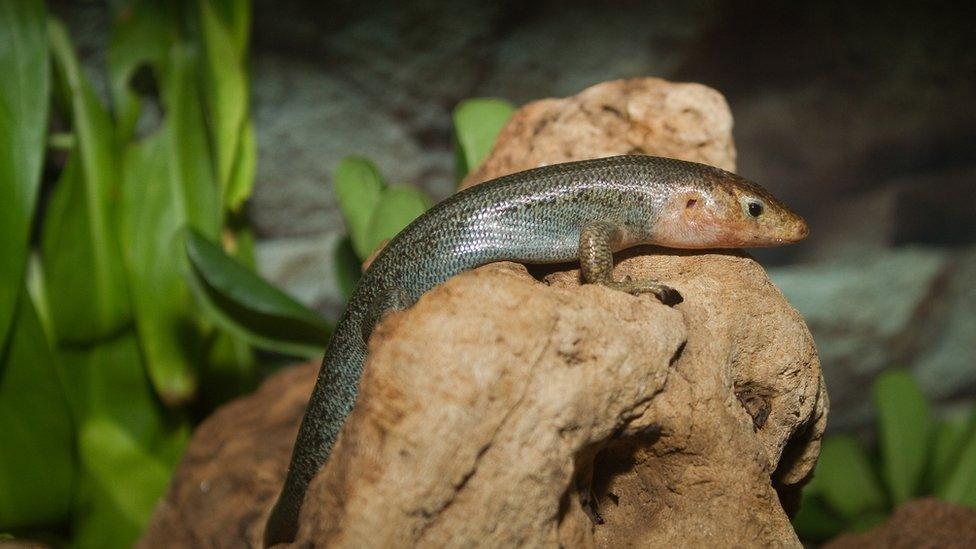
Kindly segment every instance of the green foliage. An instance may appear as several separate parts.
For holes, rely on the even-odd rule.
[[[937,494],[946,500],[976,508],[976,411],[975,409],[969,422],[968,432],[966,436],[960,438],[957,442],[960,448],[957,452],[950,448],[945,452],[950,456],[954,454],[958,455],[954,466],[950,466],[948,474],[944,483],[937,487]]]
[[[884,521],[894,507],[911,499],[929,495],[976,508],[976,407],[972,406],[962,415],[934,419],[930,406],[914,379],[906,372],[895,370],[879,375],[873,388],[879,442],[877,454],[870,455],[856,439],[847,435],[835,435],[825,439],[813,479],[804,490],[801,506],[793,524],[801,538],[812,541],[824,541],[844,531],[866,530]]]
[[[479,165],[489,153],[499,132],[515,110],[513,105],[504,100],[492,98],[472,98],[463,101],[457,105],[453,114],[456,160],[456,175],[458,182],[470,171]]]
[[[86,473],[80,499],[89,503],[79,523],[75,544],[80,547],[126,546],[136,539],[143,529],[158,498],[164,491],[168,482],[171,466],[150,451],[129,432],[113,421],[96,416],[82,424],[79,433],[80,463]],[[117,482],[124,477],[125,483]]]
[[[329,337],[329,325],[319,314],[305,307],[268,283],[250,270],[226,255],[221,248],[194,230],[188,230],[186,234],[186,251],[192,266],[189,278],[193,289],[200,303],[210,311],[214,320],[224,329],[259,347],[287,354],[314,357],[321,355]]]
[[[0,3],[0,67],[9,80],[0,90],[0,232],[0,365],[0,531],[46,535],[41,530],[71,532],[70,544],[80,547],[129,546],[138,537],[189,437],[189,405],[197,412],[249,387],[255,377],[252,341],[292,355],[320,354],[329,332],[324,321],[254,275],[244,206],[253,185],[256,157],[254,129],[250,118],[247,68],[250,4],[225,0],[170,2],[127,0],[112,3],[112,23],[107,52],[110,104],[103,104],[88,81],[63,24],[47,17],[41,2],[18,0]],[[48,107],[53,104],[57,119],[69,128],[49,140],[60,152],[47,158],[52,172],[60,169],[41,220],[37,249],[28,245],[46,138]],[[164,116],[157,121],[146,107],[158,101]],[[219,386],[203,386],[200,380],[219,380]]]
[[[56,367],[57,359],[42,328],[30,296],[22,288],[8,344],[0,362],[0,432],[3,438],[0,444],[0,529],[10,529],[53,522],[65,518],[69,511],[76,474],[73,452],[74,436],[72,421]]]
[[[882,472],[895,505],[905,502],[916,492],[922,480],[930,446],[931,416],[928,403],[914,380],[906,372],[892,371],[881,375],[874,384],[874,402],[877,411],[882,462]]]
[[[342,161],[333,174],[334,184],[333,189],[341,212],[345,220],[352,248],[361,263],[386,240],[390,239],[431,206],[431,200],[415,187],[404,185],[389,186],[385,182],[375,165],[366,158],[350,156]],[[348,276],[348,269],[343,269],[338,276]],[[341,277],[340,284],[348,285],[348,277],[345,282]]]
[[[348,233],[354,250],[361,260],[366,258],[373,249],[369,244],[372,240],[369,230],[373,212],[387,186],[375,165],[366,158],[351,156],[343,159],[333,174],[333,190],[340,210],[345,220]]]
[[[826,440],[823,445],[817,468],[817,474],[822,475],[822,493],[827,503],[844,519],[852,520],[867,512],[883,509],[886,503],[881,487],[870,464],[866,453],[856,439],[845,435],[838,435]]]
[[[28,254],[28,239],[39,187],[49,103],[48,94],[50,86],[48,58],[49,54],[44,4],[38,0],[11,0],[0,2],[0,72],[5,80],[0,87],[0,236],[0,330],[0,350],[4,345],[15,310]]]
[[[404,185],[386,187],[370,218],[368,232],[368,246],[369,250],[375,250],[385,241],[390,240],[412,221],[432,206],[429,198],[415,187]]]
[[[69,95],[69,111],[77,145],[69,154],[68,164],[55,190],[43,228],[42,257],[50,299],[58,305],[52,318],[57,339],[63,343],[85,344],[118,332],[130,319],[130,310],[114,212],[117,208],[115,201],[118,191],[118,168],[115,156],[116,144],[112,120],[85,79],[63,26],[53,19],[48,26],[55,68]]]

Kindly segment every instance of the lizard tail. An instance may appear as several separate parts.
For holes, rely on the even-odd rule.
[[[309,404],[301,424],[284,485],[267,521],[264,534],[264,547],[293,541],[297,533],[299,513],[309,484],[314,476],[328,458],[343,423],[353,407],[360,374],[365,356],[365,350],[359,332],[347,323],[340,322],[326,351]]]

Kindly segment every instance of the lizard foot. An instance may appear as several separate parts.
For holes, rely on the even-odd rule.
[[[602,283],[607,287],[637,296],[647,293],[654,294],[664,305],[674,305],[683,301],[681,294],[673,288],[653,280],[634,280],[627,276],[621,281],[613,281]]]

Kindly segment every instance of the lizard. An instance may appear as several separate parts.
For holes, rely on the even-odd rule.
[[[703,249],[777,246],[798,241],[809,234],[806,222],[760,186],[730,172],[699,163],[645,155],[626,155],[549,165],[508,175],[464,189],[426,211],[395,236],[365,270],[331,336],[294,448],[284,485],[265,526],[265,546],[294,540],[300,511],[308,484],[327,459],[344,421],[354,407],[370,334],[385,312],[407,308],[427,291],[460,272],[499,260],[532,264],[580,261],[582,281],[634,294],[652,294],[666,304],[676,304],[682,297],[673,288],[654,280],[613,280],[613,253],[632,246],[648,244],[681,249]]]

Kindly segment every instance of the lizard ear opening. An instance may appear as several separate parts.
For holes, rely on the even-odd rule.
[[[691,197],[693,198],[688,198],[685,206],[687,210],[688,209],[695,207],[697,203],[697,198]]]

